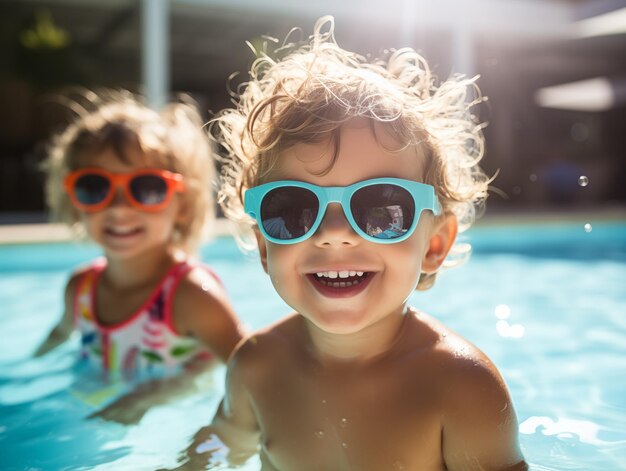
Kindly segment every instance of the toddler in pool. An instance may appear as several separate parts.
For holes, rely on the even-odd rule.
[[[206,225],[211,223],[214,213],[211,183],[214,173],[211,144],[202,127],[202,121],[193,103],[184,100],[171,103],[159,112],[150,109],[129,93],[120,92],[91,112],[83,114],[53,140],[47,167],[47,200],[54,216],[87,234],[91,240],[102,248],[103,256],[76,271],[68,281],[65,292],[65,310],[61,320],[35,354],[42,355],[61,343],[76,329],[81,333],[81,356],[111,378],[149,378],[193,364],[204,364],[210,356],[225,362],[244,333],[220,281],[211,269],[193,257]]]
[[[181,467],[196,470],[224,449],[233,465],[258,452],[263,470],[299,471],[314,470],[524,470],[528,468],[519,447],[517,421],[508,389],[493,363],[476,347],[431,316],[408,304],[412,292],[430,288],[455,242],[459,226],[466,230],[486,197],[488,179],[478,166],[484,148],[480,125],[471,113],[467,90],[475,91],[473,80],[454,78],[437,85],[424,59],[411,49],[396,50],[388,60],[369,63],[363,57],[340,48],[333,38],[333,18],[319,19],[311,40],[275,61],[266,56],[257,59],[235,109],[225,110],[213,120],[213,129],[226,151],[220,202],[227,216],[252,230],[262,265],[280,296],[295,312],[251,336],[238,347],[229,362],[225,396],[210,426],[198,432]]]

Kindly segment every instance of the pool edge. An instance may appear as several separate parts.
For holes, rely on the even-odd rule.
[[[551,224],[555,225],[581,223],[591,223],[599,221],[626,222],[626,207],[617,207],[591,210],[567,212],[549,211],[538,211],[519,213],[503,213],[487,214],[476,221],[474,227],[517,226],[540,224]],[[30,223],[28,224],[0,224],[0,245],[12,245],[16,244],[70,242],[77,239],[66,225],[58,223]],[[231,236],[234,232],[234,224],[225,218],[218,218],[214,223],[210,234],[211,238],[216,237]]]

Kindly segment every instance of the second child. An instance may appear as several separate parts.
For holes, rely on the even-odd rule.
[[[107,100],[94,111],[80,117],[54,139],[48,163],[47,197],[55,218],[83,232],[102,249],[103,256],[76,271],[68,281],[65,292],[65,311],[60,321],[35,354],[42,355],[66,340],[74,330],[81,333],[81,355],[85,361],[111,378],[142,379],[164,375],[197,361],[202,362],[210,357],[225,362],[244,333],[220,281],[211,269],[193,258],[206,225],[212,223],[213,208],[212,181],[214,164],[209,140],[203,131],[200,117],[192,103],[171,103],[158,113],[131,96],[120,93],[116,100]]]

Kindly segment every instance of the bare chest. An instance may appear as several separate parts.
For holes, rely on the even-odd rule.
[[[420,382],[381,368],[365,372],[336,372],[332,374],[318,374],[314,371],[306,371],[299,375],[274,376],[272,384],[268,383],[255,392],[257,409],[262,427],[261,444],[265,470],[357,470],[361,471],[406,470],[444,470],[441,454],[441,424],[437,390],[425,380]]]

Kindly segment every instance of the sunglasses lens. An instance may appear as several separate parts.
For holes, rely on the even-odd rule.
[[[415,213],[415,207],[413,198],[407,190],[397,185],[391,184],[376,184],[359,189],[351,198],[350,205],[352,214],[359,228],[368,235],[377,239],[395,239],[405,234],[412,226]]]
[[[160,204],[164,201],[168,191],[167,183],[164,179],[156,175],[141,175],[133,178],[130,182],[130,192],[133,198],[140,204],[148,206]]]
[[[107,178],[101,175],[93,174],[85,174],[77,179],[74,184],[74,191],[76,199],[82,204],[87,206],[99,204],[106,199],[111,189],[111,183]]]
[[[261,219],[263,227],[267,234],[276,239],[287,240],[299,238],[308,232],[317,218],[319,203],[315,194],[307,189],[296,187],[281,187],[270,191],[264,196],[261,206]]]

